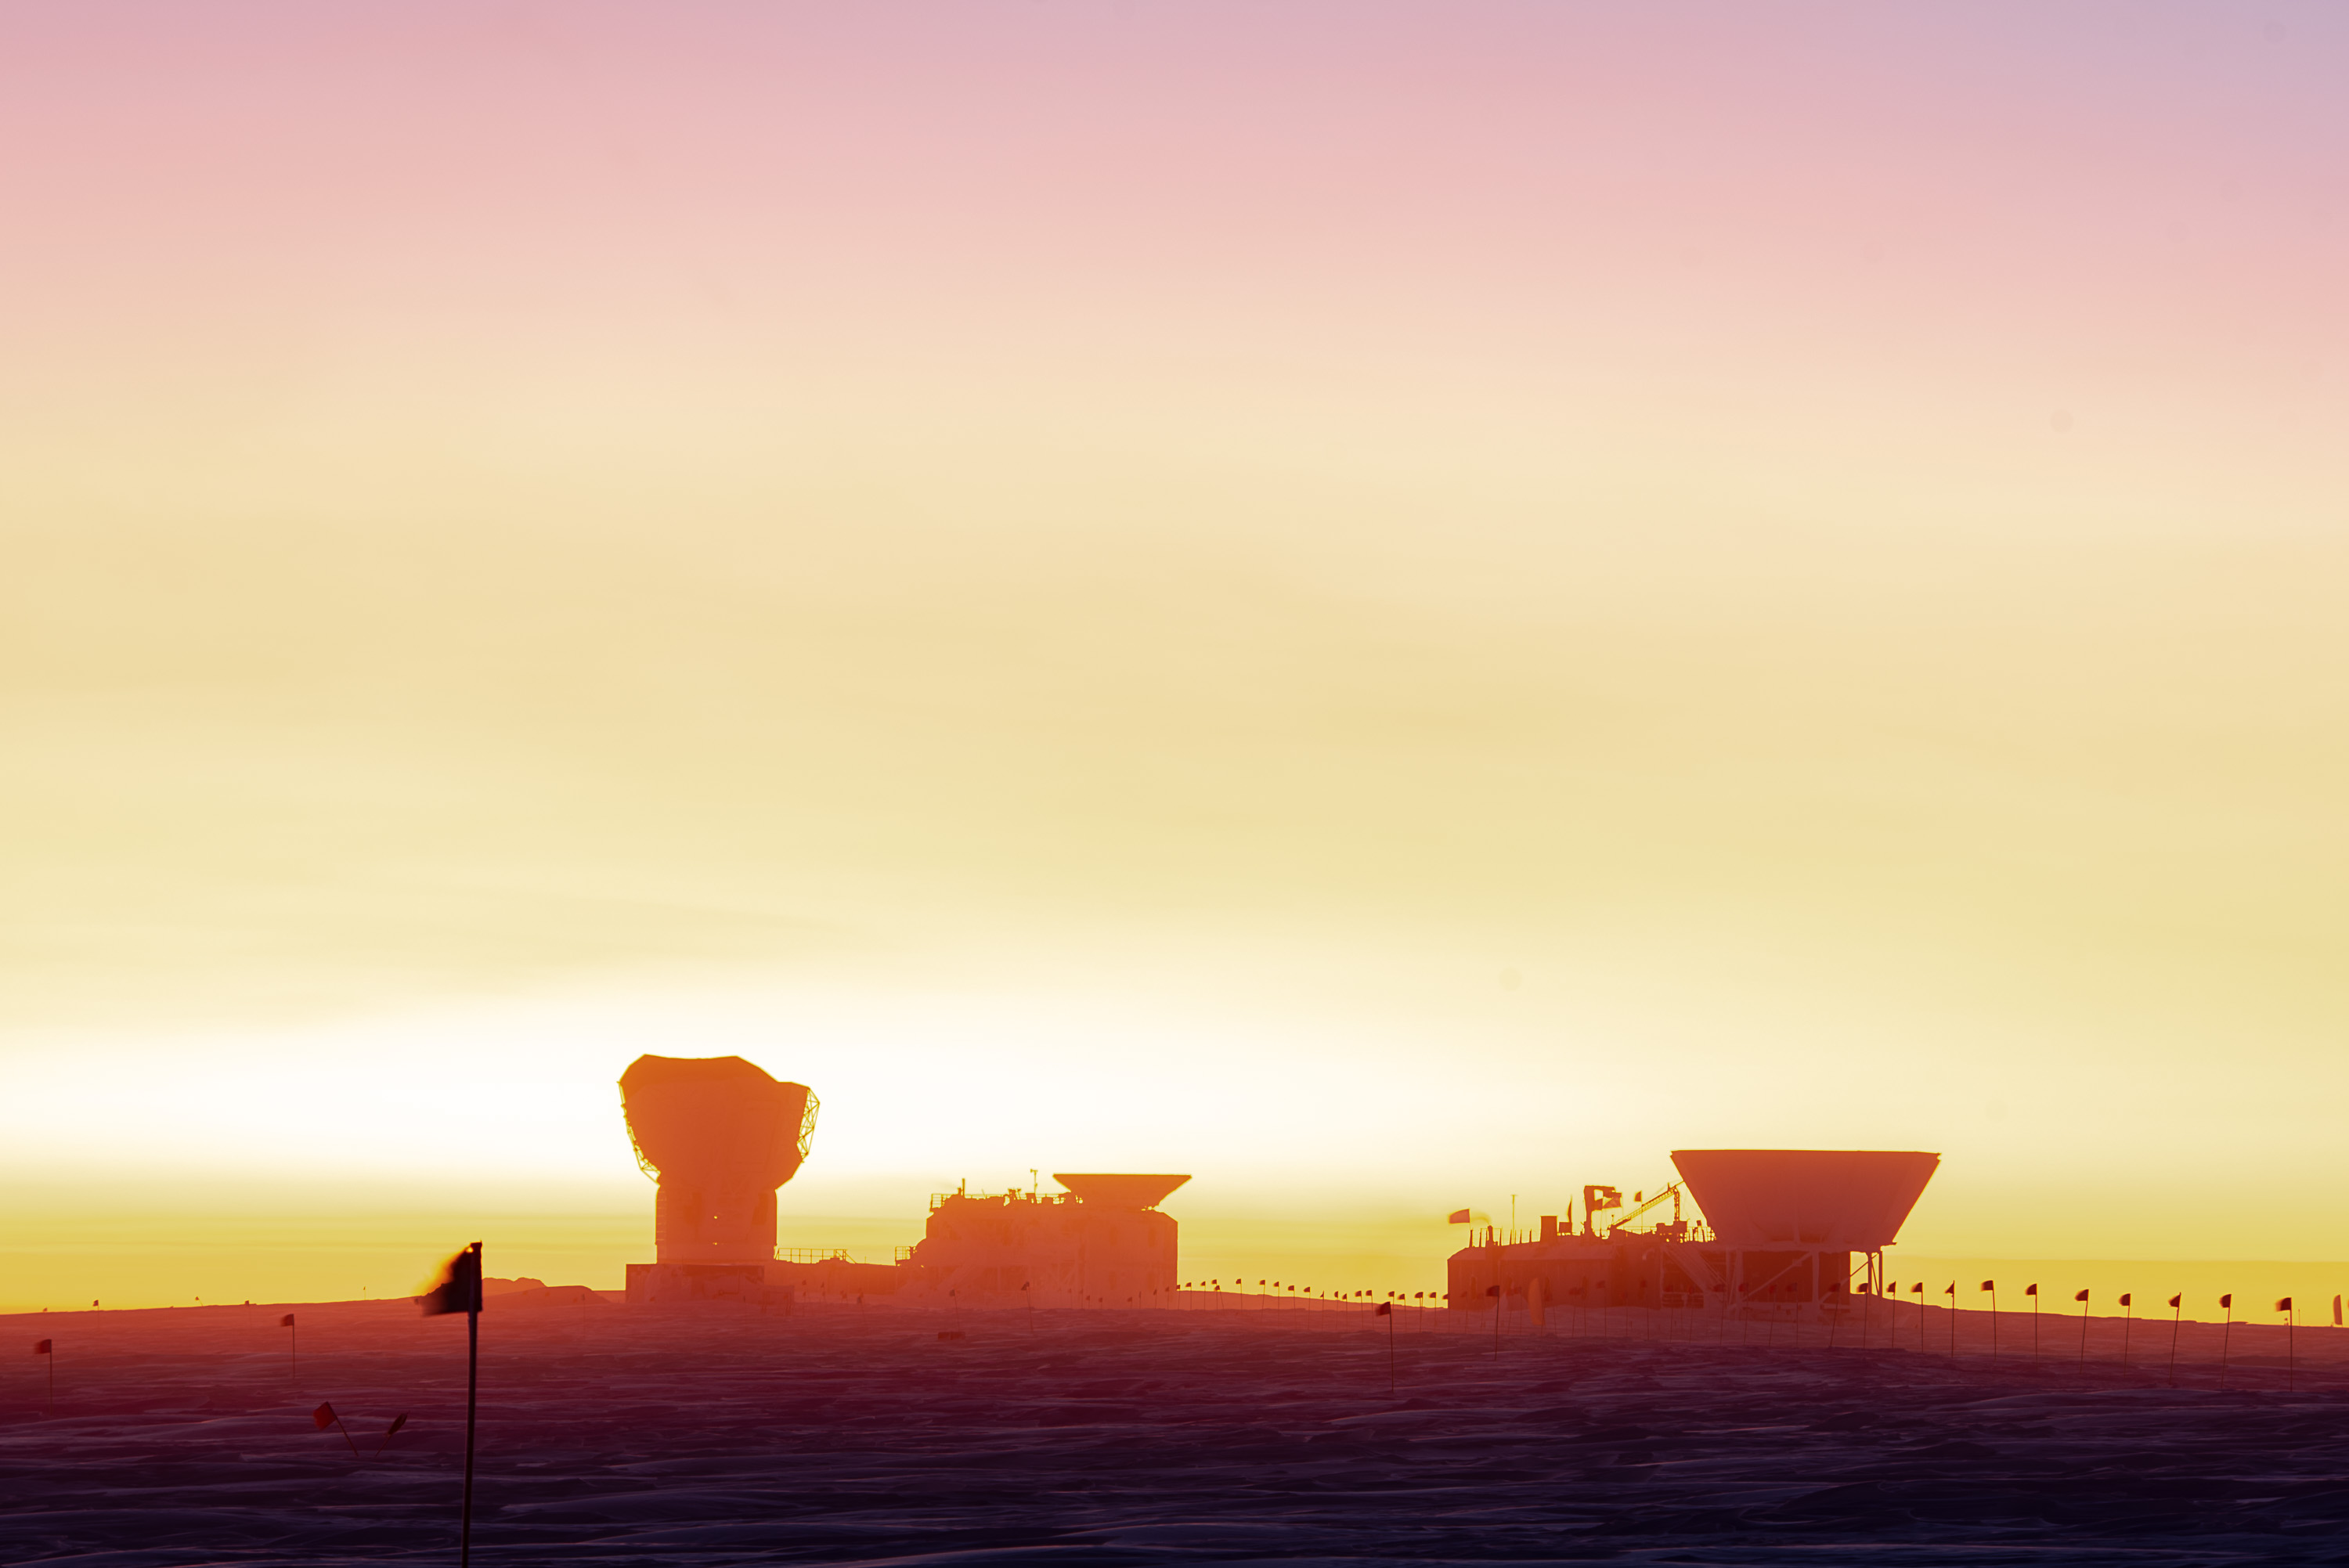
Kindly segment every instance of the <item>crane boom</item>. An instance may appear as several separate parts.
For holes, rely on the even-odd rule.
[[[1629,1226],[1632,1222],[1661,1203],[1668,1198],[1672,1202],[1675,1224],[1679,1222],[1681,1216],[1680,1200],[1682,1183],[1676,1181],[1624,1213],[1610,1223],[1608,1233],[1610,1237]]]

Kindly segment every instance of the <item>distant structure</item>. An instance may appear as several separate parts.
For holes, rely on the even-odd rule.
[[[619,1079],[626,1123],[639,1165],[656,1180],[656,1264],[627,1266],[630,1302],[719,1298],[762,1299],[766,1266],[776,1255],[778,1189],[795,1174],[808,1154],[819,1101],[804,1084],[781,1082],[742,1057],[683,1058],[647,1055],[636,1059]]]
[[[764,1306],[801,1299],[888,1299],[978,1305],[1111,1306],[1172,1305],[1177,1290],[1177,1225],[1155,1206],[1191,1178],[1178,1174],[1056,1173],[1064,1192],[933,1193],[925,1237],[888,1264],[859,1262],[838,1251],[778,1248],[777,1190],[796,1173],[808,1155],[819,1102],[806,1086],[780,1081],[742,1057],[684,1058],[646,1055],[619,1078],[625,1119],[639,1166],[656,1180],[656,1262],[626,1265],[627,1300],[645,1306],[722,1302]]]
[[[1855,1293],[1882,1291],[1882,1258],[1940,1164],[1939,1154],[1912,1151],[1771,1150],[1692,1150],[1671,1153],[1681,1179],[1651,1196],[1643,1194],[1602,1229],[1598,1216],[1622,1204],[1613,1187],[1585,1187],[1583,1228],[1543,1215],[1537,1238],[1516,1242],[1494,1233],[1451,1255],[1445,1302],[1454,1309],[1492,1309],[1495,1295],[1556,1309],[1707,1307],[1812,1320],[1848,1309]],[[1690,1223],[1682,1214],[1682,1192],[1693,1198],[1710,1223]],[[1668,1201],[1674,1217],[1642,1229],[1636,1222]]]
[[[925,1235],[903,1264],[912,1287],[932,1297],[951,1293],[957,1301],[988,1304],[1120,1307],[1173,1305],[1177,1288],[1177,1222],[1155,1207],[1191,1178],[1186,1174],[1054,1173],[1065,1193],[1013,1191],[997,1194],[957,1192],[934,1194]]]

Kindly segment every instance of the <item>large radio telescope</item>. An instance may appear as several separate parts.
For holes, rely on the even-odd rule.
[[[771,1261],[776,1244],[776,1190],[794,1175],[808,1153],[819,1102],[806,1085],[780,1081],[740,1057],[687,1058],[644,1055],[619,1079],[626,1124],[639,1165],[657,1181],[656,1254],[661,1263],[741,1263]]]

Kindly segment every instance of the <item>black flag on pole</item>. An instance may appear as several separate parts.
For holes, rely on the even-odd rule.
[[[470,1542],[478,1412],[478,1351],[479,1316],[483,1307],[481,1243],[478,1241],[448,1260],[439,1284],[418,1299],[425,1315],[464,1313],[468,1320],[468,1377],[465,1450],[460,1540],[460,1568],[470,1568]]]
[[[481,1264],[478,1246],[463,1250],[450,1258],[443,1269],[439,1283],[419,1299],[424,1315],[432,1315],[457,1313],[478,1313],[483,1309]]]

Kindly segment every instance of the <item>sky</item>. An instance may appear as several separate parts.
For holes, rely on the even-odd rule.
[[[2346,1259],[2349,798],[2349,15],[2328,4],[1580,5],[222,5],[180,9],[0,5],[0,1303],[116,1293],[398,1290],[487,1215],[598,1284],[651,1241],[613,1082],[635,1054],[742,1054],[823,1099],[812,1159],[782,1197],[783,1240],[912,1241],[930,1191],[1027,1185],[1030,1169],[1183,1170],[1185,1248],[1250,1269],[1319,1248],[1437,1273],[1449,1209],[1550,1213],[1587,1181],[1652,1189],[1682,1146],[1913,1147],[1945,1156],[1902,1244],[1955,1257]],[[316,1264],[323,1224],[378,1264]]]

